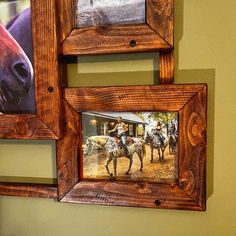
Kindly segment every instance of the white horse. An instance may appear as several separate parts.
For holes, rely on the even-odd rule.
[[[110,162],[113,161],[114,171],[114,178],[116,177],[117,173],[117,158],[122,157],[126,157],[130,160],[130,162],[128,170],[125,174],[129,176],[133,161],[133,153],[137,153],[138,156],[141,164],[140,171],[142,171],[143,167],[143,158],[146,154],[145,144],[140,140],[136,138],[133,138],[133,142],[131,145],[127,146],[128,150],[128,155],[126,156],[124,150],[119,147],[115,139],[111,137],[107,136],[91,136],[86,139],[86,145],[83,153],[85,157],[86,156],[91,155],[91,153],[95,150],[99,149],[103,149],[105,152],[107,158],[106,167],[107,172],[109,176],[113,178],[113,174],[110,172],[109,167]]]

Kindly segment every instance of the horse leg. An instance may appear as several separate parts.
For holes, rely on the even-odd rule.
[[[153,163],[153,147],[151,147],[151,163]]]
[[[114,157],[113,162],[114,174],[114,178],[116,178],[117,172],[117,157]]]
[[[174,152],[173,151],[170,143],[169,145],[169,153],[170,155]]]
[[[164,160],[164,154],[165,148],[160,149],[162,150],[162,157],[161,158],[163,162]]]
[[[143,156],[141,150],[138,154],[140,160],[141,168],[140,166],[140,171],[142,171],[143,167]]]
[[[160,148],[158,148],[159,161],[161,161],[161,157]]]
[[[133,160],[133,156],[132,154],[129,158],[130,162],[128,171],[124,174],[129,175],[130,173],[131,168],[132,166]]]
[[[112,158],[110,155],[107,159],[107,163],[105,167],[106,167],[107,172],[111,178],[112,177],[113,177],[112,173],[110,173],[109,168],[109,164],[112,160]]]

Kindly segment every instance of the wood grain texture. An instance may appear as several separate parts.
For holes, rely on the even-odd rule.
[[[66,202],[120,206],[179,209],[202,211],[206,209],[206,197],[205,193],[206,185],[205,164],[206,156],[206,109],[207,89],[205,84],[193,85],[176,85],[142,86],[118,87],[67,89],[64,90],[64,97],[69,103],[65,117],[65,120],[68,132],[60,142],[58,160],[61,164],[57,166],[60,180],[58,188],[63,194],[60,195],[60,201]],[[75,114],[83,110],[102,111],[159,111],[160,106],[166,111],[172,111],[172,109],[179,112],[179,137],[180,137],[178,149],[179,167],[179,177],[178,184],[164,184],[141,182],[100,181],[86,181],[78,179],[79,151],[74,145],[79,143],[81,132],[81,128]],[[121,103],[124,105],[119,105],[118,101]],[[164,106],[159,105],[164,102]]]
[[[59,198],[60,200],[78,181],[79,176],[78,167],[79,141],[80,139],[80,117],[70,105],[65,101],[63,103],[64,112],[63,110],[65,126],[65,134],[64,132],[65,137],[62,139],[57,141],[57,157],[58,179],[58,183],[60,187],[58,190]]]
[[[60,43],[62,43],[69,34],[70,34],[74,27],[75,23],[75,10],[76,8],[74,7],[76,0],[58,0],[58,12],[60,28]]]
[[[200,210],[201,210],[191,198],[182,190],[176,185],[172,185],[156,184],[137,182],[138,183],[130,182],[101,181],[99,182],[85,181],[81,181],[60,201],[64,202],[79,203],[92,204],[107,205],[118,206],[139,207],[163,209],[165,208],[172,209]],[[160,205],[155,204],[156,200],[160,200]]]
[[[77,112],[84,111],[156,111],[154,110],[163,111],[178,111],[199,91],[204,87],[204,84],[196,84],[192,85],[167,85],[145,86],[133,86],[111,87],[101,87],[79,88],[67,88],[63,90],[63,95],[66,100]]]
[[[48,185],[32,184],[6,183],[0,183],[0,195],[4,196],[8,196],[27,197],[46,198],[57,198],[57,186],[53,185]]]
[[[64,55],[89,55],[100,54],[123,53],[158,51],[160,50],[165,51],[169,51],[173,48],[158,34],[147,25],[145,24],[140,24],[138,25],[115,25],[100,27],[93,27],[81,29],[77,29],[73,30],[71,34],[67,37],[62,46],[62,51]],[[130,41],[135,40],[136,44],[134,47],[130,46]]]
[[[59,138],[47,127],[47,125],[35,115],[0,115],[0,138],[4,139],[8,138],[15,139],[55,139]]]
[[[174,29],[173,25],[174,19],[174,1],[172,0],[146,0],[147,8],[147,21],[148,25],[158,33],[169,45],[174,46]]]
[[[32,20],[33,36],[34,56],[35,86],[37,114],[42,121],[47,125],[50,130],[52,130],[57,137],[61,137],[61,94],[59,68],[59,42],[57,28],[57,0],[32,0]],[[47,91],[49,86],[53,88],[52,92]]]
[[[206,149],[207,139],[206,135],[207,121],[207,99],[206,101],[207,93],[207,87],[204,87],[184,108],[180,110],[179,115],[180,123],[179,140],[179,144],[181,145],[179,153],[180,157],[179,162],[179,183],[182,188],[188,193],[191,198],[195,200],[202,209],[206,209],[206,184],[205,180],[206,176]]]
[[[166,52],[168,53],[162,52],[160,52],[159,60],[160,62],[160,84],[173,84],[174,82],[174,53],[173,51],[171,52]]]

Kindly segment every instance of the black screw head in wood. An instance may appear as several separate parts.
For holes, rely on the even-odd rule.
[[[162,205],[161,204],[161,203],[160,199],[156,199],[158,200],[155,200],[155,204],[158,206]]]
[[[48,86],[48,92],[51,93],[53,92],[54,88],[52,86]]]
[[[133,47],[137,46],[136,45],[136,40],[131,40],[130,42],[130,46]]]

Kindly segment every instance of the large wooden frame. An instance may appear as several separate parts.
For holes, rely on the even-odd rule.
[[[59,48],[60,44],[58,24],[58,15],[57,0],[31,0],[32,16],[33,47],[34,49],[34,72],[35,84],[36,106],[36,114],[16,115],[0,115],[0,138],[9,139],[59,139],[62,135],[62,122],[61,109],[62,111],[61,100],[60,73],[62,65],[59,58]],[[0,183],[0,195],[39,197],[57,197],[57,186],[53,185],[48,185],[9,183]]]
[[[59,198],[61,202],[69,202],[140,207],[177,209],[196,210],[200,211],[205,210],[206,204],[206,177],[205,172],[206,162],[206,134],[207,88],[205,84],[198,84],[194,85],[170,85],[148,86],[111,87],[95,88],[75,88],[65,89],[63,94],[64,100],[65,126],[66,124],[65,137],[57,142]],[[178,184],[155,184],[143,182],[94,181],[84,181],[79,179],[79,159],[81,151],[81,111],[176,111],[179,115],[179,132],[178,161],[179,165]]]
[[[98,54],[137,52],[160,51],[160,84],[173,83],[174,77],[173,38],[173,0],[146,0],[147,12],[147,24],[128,26],[113,26],[96,28],[92,28],[87,31],[82,32],[78,29],[74,29],[75,22],[73,13],[75,0],[31,0],[34,55],[35,86],[36,100],[36,114],[32,115],[4,115],[0,116],[0,138],[17,139],[58,139],[62,137],[61,96],[61,84],[66,85],[65,68],[61,54],[68,56]],[[57,185],[40,185],[12,183],[0,183],[0,195],[39,197],[56,197]],[[95,33],[100,41],[94,46],[94,42],[90,39],[94,39],[93,33]],[[84,42],[88,44],[88,49],[83,50],[77,45],[85,46]],[[86,42],[81,38],[86,36]],[[133,39],[135,43],[130,43]]]

